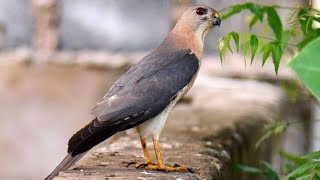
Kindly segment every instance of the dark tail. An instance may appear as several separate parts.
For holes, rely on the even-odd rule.
[[[82,157],[87,153],[85,152],[80,154],[79,154],[73,157],[71,153],[68,154],[62,161],[54,170],[49,176],[44,179],[46,180],[51,180],[55,177],[58,176],[59,172],[67,169],[72,165],[75,163]]]

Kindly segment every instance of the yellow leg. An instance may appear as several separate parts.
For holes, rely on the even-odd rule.
[[[159,140],[157,139],[153,139],[154,148],[157,161],[157,164],[155,165],[149,165],[145,168],[149,170],[150,170],[167,171],[165,172],[176,171],[188,171],[192,172],[192,170],[186,167],[182,166],[178,166],[174,165],[170,166],[166,166],[163,162],[162,156],[160,151],[160,147]]]
[[[162,156],[160,151],[160,147],[159,140],[153,139],[154,149],[158,165],[161,166],[165,166],[163,162]]]
[[[141,144],[144,156],[145,162],[145,164],[155,164],[157,163],[153,163],[151,160],[151,158],[148,150],[147,147],[146,139],[142,138],[140,138],[141,142]]]
[[[144,158],[145,162],[144,163],[134,162],[129,163],[128,166],[131,164],[134,164],[136,168],[147,167],[145,166],[152,165],[156,165],[156,163],[153,163],[151,160],[151,158],[149,152],[147,148],[147,144],[146,139],[142,138],[140,138],[141,142],[142,150],[143,150]]]

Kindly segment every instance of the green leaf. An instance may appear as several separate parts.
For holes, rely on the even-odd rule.
[[[256,148],[258,148],[262,143],[263,142],[269,138],[273,135],[271,131],[266,132],[260,139],[259,139],[255,145]]]
[[[265,133],[258,141],[255,146],[257,147],[255,148],[258,148],[262,142],[269,138],[273,135],[275,135],[285,132],[288,127],[288,123],[286,122],[280,122],[279,121],[269,124],[268,123],[265,127],[266,132]]]
[[[296,164],[301,165],[307,162],[308,160],[308,158],[306,158],[294,155],[285,151],[281,150],[279,153],[281,157],[287,160],[295,163]]]
[[[313,33],[309,33],[298,45],[299,50],[301,50],[309,43],[315,39],[320,36],[320,29],[316,29],[318,30],[314,30]]]
[[[289,162],[286,162],[283,169],[286,175],[287,174],[288,174],[292,172],[300,166],[291,161],[287,161]]]
[[[250,39],[251,53],[251,63],[252,65],[253,60],[258,49],[259,42],[257,37],[255,35],[251,35]]]
[[[238,4],[231,7],[230,6],[230,10],[225,14],[222,14],[221,16],[221,20],[224,20],[234,15],[239,13],[243,10],[247,8],[247,4],[246,3],[244,4]]]
[[[266,7],[266,11],[268,15],[268,23],[270,27],[273,31],[275,35],[277,40],[279,41],[283,40],[282,39],[283,26],[280,18],[277,12],[274,7]]]
[[[244,48],[243,52],[245,65],[246,65],[246,57],[248,53],[249,48],[251,43],[250,44],[250,40],[248,40],[245,45]]]
[[[239,51],[239,43],[240,45],[239,40],[239,34],[236,32],[233,31],[231,32],[230,33],[234,40],[236,47],[238,53]]]
[[[252,3],[247,3],[246,7],[262,22],[263,20],[264,10],[257,5],[258,4]]]
[[[230,167],[235,170],[242,172],[248,173],[256,175],[258,175],[262,174],[262,171],[261,170],[257,168],[244,165],[236,163],[230,163]]]
[[[221,19],[224,20],[236,14],[237,14],[246,9],[250,10],[261,22],[263,21],[264,9],[262,8],[258,5],[254,3],[249,2],[249,3],[238,4],[230,7],[227,12],[221,15]]]
[[[301,31],[305,34],[303,35],[308,35],[308,33],[312,33],[313,32],[312,23],[310,23],[310,17],[307,11],[303,9],[300,9],[298,13],[299,20],[301,28]]]
[[[311,174],[307,174],[296,178],[295,180],[316,180],[314,176],[316,175],[313,173],[309,173]]]
[[[320,160],[320,151],[315,151],[317,152],[313,152],[305,155],[300,158],[304,158],[313,159]]]
[[[272,169],[271,165],[267,162],[263,161],[262,163],[263,173],[265,177],[266,180],[279,180],[279,178],[276,172]]]
[[[259,19],[258,16],[252,16],[254,17],[250,20],[249,25],[250,30],[252,30],[253,26],[257,23]]]
[[[320,83],[319,79],[320,75],[320,61],[318,57],[320,57],[320,38],[317,38],[317,39],[313,41],[304,47],[294,59],[289,63],[289,67],[296,73],[299,78],[306,86],[311,92],[312,94],[320,100]]]
[[[269,57],[272,50],[272,46],[271,43],[267,43],[269,44],[266,44],[264,50],[262,60],[262,65],[263,67],[265,63],[268,57]]]
[[[313,172],[319,172],[320,170],[320,162],[318,161],[314,162],[307,163],[302,165],[292,172],[285,177],[288,178],[292,178],[301,176],[312,173]]]
[[[272,47],[272,57],[275,70],[276,74],[278,74],[279,67],[281,58],[282,58],[283,52],[281,45],[281,43],[279,42],[273,42],[271,43]]]
[[[227,47],[226,47],[224,38],[222,36],[218,41],[219,51],[219,53],[221,64],[225,58],[226,51]]]
[[[230,52],[233,53],[232,49],[230,45],[231,35],[227,34],[229,35],[223,37],[223,38],[225,42],[225,46],[226,44],[227,50],[228,48]]]

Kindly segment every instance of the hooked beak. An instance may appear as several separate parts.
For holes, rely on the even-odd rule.
[[[221,21],[222,20],[218,17],[213,21],[213,25],[216,26],[220,27]]]

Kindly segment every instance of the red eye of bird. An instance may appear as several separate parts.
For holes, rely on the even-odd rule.
[[[198,15],[203,15],[207,13],[207,10],[203,8],[198,8],[196,12]]]

